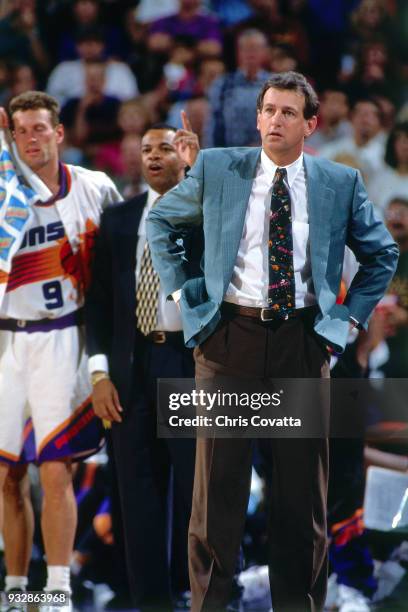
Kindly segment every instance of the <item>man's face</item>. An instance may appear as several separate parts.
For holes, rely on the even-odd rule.
[[[84,61],[89,61],[101,58],[103,55],[104,48],[104,44],[102,41],[89,39],[90,40],[83,40],[77,43],[77,46],[76,46],[79,57]]]
[[[321,116],[330,124],[347,118],[348,110],[348,103],[346,95],[340,91],[326,90],[322,99],[320,111]]]
[[[262,145],[266,153],[272,160],[281,165],[287,165],[299,157],[303,148],[304,138],[310,135],[316,127],[316,117],[314,116],[310,119],[305,119],[303,114],[305,101],[303,94],[290,90],[280,90],[271,87],[265,94],[262,108],[257,115],[257,127],[261,135]]]
[[[184,168],[184,164],[178,155],[174,144],[175,132],[164,129],[151,129],[142,137],[142,169],[143,175],[148,184],[158,193],[163,194],[173,187],[183,178]]]
[[[356,133],[365,140],[368,140],[377,135],[381,128],[381,124],[379,115],[379,111],[375,104],[368,101],[364,102],[357,103],[352,112],[352,121],[353,127]]]
[[[385,214],[386,220],[386,224],[392,236],[397,242],[408,239],[408,206],[406,203],[395,201],[390,204],[387,209]]]
[[[267,55],[267,44],[265,39],[262,34],[256,35],[242,37],[238,42],[237,51],[239,67],[245,70],[254,70],[258,71],[266,61]]]
[[[12,117],[14,125],[13,134],[20,157],[35,173],[50,164],[55,163],[58,159],[58,145],[63,141],[64,135],[63,126],[60,124],[55,127],[52,125],[50,113],[47,109],[39,109],[35,110],[16,111]]]
[[[105,68],[105,64],[90,63],[85,66],[85,85],[87,92],[96,95],[102,95],[104,90],[106,74]]]

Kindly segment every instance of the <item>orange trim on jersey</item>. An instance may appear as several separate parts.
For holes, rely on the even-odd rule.
[[[50,279],[54,279],[66,275],[61,262],[61,243],[38,251],[18,254],[13,258],[12,268],[10,273],[6,292],[12,291],[23,285]]]
[[[66,427],[90,404],[91,404],[92,396],[91,394],[74,412],[71,416],[67,418],[64,422],[54,429],[41,443],[39,447],[37,453],[38,458],[42,451],[47,444],[59,433]]]
[[[23,439],[26,440],[33,429],[33,424],[31,418],[26,422],[26,424],[23,431]]]
[[[73,287],[82,290],[87,288],[89,284],[95,241],[98,230],[98,226],[88,218],[85,223],[85,232],[78,235],[78,249],[74,254],[67,237],[61,238],[58,243],[50,247],[18,254],[13,258],[11,271],[8,275],[0,272],[0,282],[7,282],[6,292],[12,291],[23,285],[62,277],[71,281]]]
[[[72,183],[72,178],[71,173],[67,165],[63,163],[62,165],[63,165],[66,175],[67,185],[67,190],[65,195],[66,197],[69,193],[71,189]]]
[[[9,278],[9,274],[3,271],[0,271],[0,284],[2,284],[7,283]]]
[[[7,460],[16,462],[19,461],[20,457],[19,455],[15,455],[7,452],[5,451],[0,450],[0,461],[2,456],[3,457]]]

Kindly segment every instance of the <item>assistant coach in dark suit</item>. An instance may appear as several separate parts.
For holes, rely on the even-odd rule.
[[[214,379],[217,375],[260,378],[316,378],[329,376],[327,344],[341,351],[345,345],[350,325],[366,326],[371,312],[384,293],[394,271],[399,251],[380,219],[376,217],[357,170],[303,154],[304,139],[313,132],[317,122],[318,98],[309,83],[297,72],[274,75],[261,90],[257,105],[257,123],[262,139],[262,148],[209,149],[200,153],[186,180],[165,196],[148,217],[148,236],[154,263],[167,294],[179,302],[187,346],[195,347],[196,379]],[[274,439],[267,440],[273,461],[269,525],[269,572],[274,612],[315,612],[323,609],[327,579],[326,506],[328,456],[326,439]],[[196,469],[189,535],[189,556],[193,611],[223,609],[227,601],[245,519],[251,472],[251,440],[236,439],[197,439]],[[182,242],[195,227],[202,225],[204,230],[203,274],[192,280],[184,266]],[[352,249],[360,265],[343,305],[336,304],[346,244]]]
[[[142,140],[142,171],[149,188],[145,193],[104,211],[97,241],[92,282],[86,303],[87,346],[90,357],[89,364],[94,386],[93,403],[97,415],[112,422],[112,444],[121,504],[129,582],[135,605],[143,610],[153,607],[161,611],[173,609],[170,601],[189,588],[187,560],[187,530],[191,504],[195,449],[194,440],[158,440],[156,436],[156,378],[178,378],[194,376],[192,351],[184,346],[180,316],[176,304],[167,302],[153,273],[145,233],[145,220],[148,212],[158,199],[184,177],[185,163],[178,154],[180,131],[175,144],[176,130],[158,123],[145,133]],[[172,552],[168,561],[168,531],[172,521]],[[172,499],[171,512],[169,516],[168,499]]]

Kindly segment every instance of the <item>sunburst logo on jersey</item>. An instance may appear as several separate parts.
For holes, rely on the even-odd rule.
[[[70,280],[74,289],[82,296],[89,285],[95,240],[99,228],[92,220],[88,219],[85,224],[86,230],[78,236],[78,249],[74,252],[66,236],[58,240],[56,244],[50,247],[15,255],[13,259],[12,269],[8,277],[7,292],[12,291],[23,285],[32,283],[61,278]],[[0,253],[1,251],[1,235],[0,237]]]

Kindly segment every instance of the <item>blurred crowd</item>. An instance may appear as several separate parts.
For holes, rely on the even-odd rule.
[[[180,109],[184,107],[203,147],[259,145],[255,121],[255,99],[260,85],[271,72],[298,70],[306,74],[319,92],[322,102],[318,129],[308,143],[309,151],[358,167],[363,174],[374,202],[383,213],[392,195],[402,195],[406,186],[408,94],[407,84],[408,64],[408,8],[403,0],[353,0],[330,2],[319,0],[163,0],[152,2],[145,0],[6,0],[1,2],[0,37],[0,104],[6,105],[10,98],[28,89],[44,89],[59,100],[67,133],[63,156],[66,161],[108,171],[127,197],[143,189],[140,168],[140,136],[149,124],[163,120],[180,127]]]
[[[374,313],[368,333],[361,332],[352,356],[370,377],[407,377],[408,369],[408,3],[404,0],[211,0],[4,0],[0,1],[0,106],[7,106],[12,97],[28,90],[41,89],[56,97],[61,105],[61,115],[66,131],[62,161],[108,172],[126,199],[146,190],[141,170],[141,136],[149,125],[162,121],[181,128],[180,110],[184,108],[202,147],[259,145],[259,136],[256,127],[256,96],[270,73],[298,70],[304,73],[318,91],[321,102],[317,131],[306,141],[306,151],[360,169],[370,197],[400,247],[399,267],[388,293]],[[102,532],[95,550],[111,545],[110,524],[97,517],[91,525],[88,513],[78,545],[76,561],[79,575],[95,533]],[[90,516],[107,516],[104,485],[99,484]],[[257,562],[264,561],[254,547],[262,541],[255,519],[250,524],[249,550]],[[78,475],[78,495],[85,500],[84,483],[94,481],[94,474],[82,468]],[[355,263],[351,260],[344,273],[345,288],[352,277]],[[407,446],[398,452],[408,456]]]

